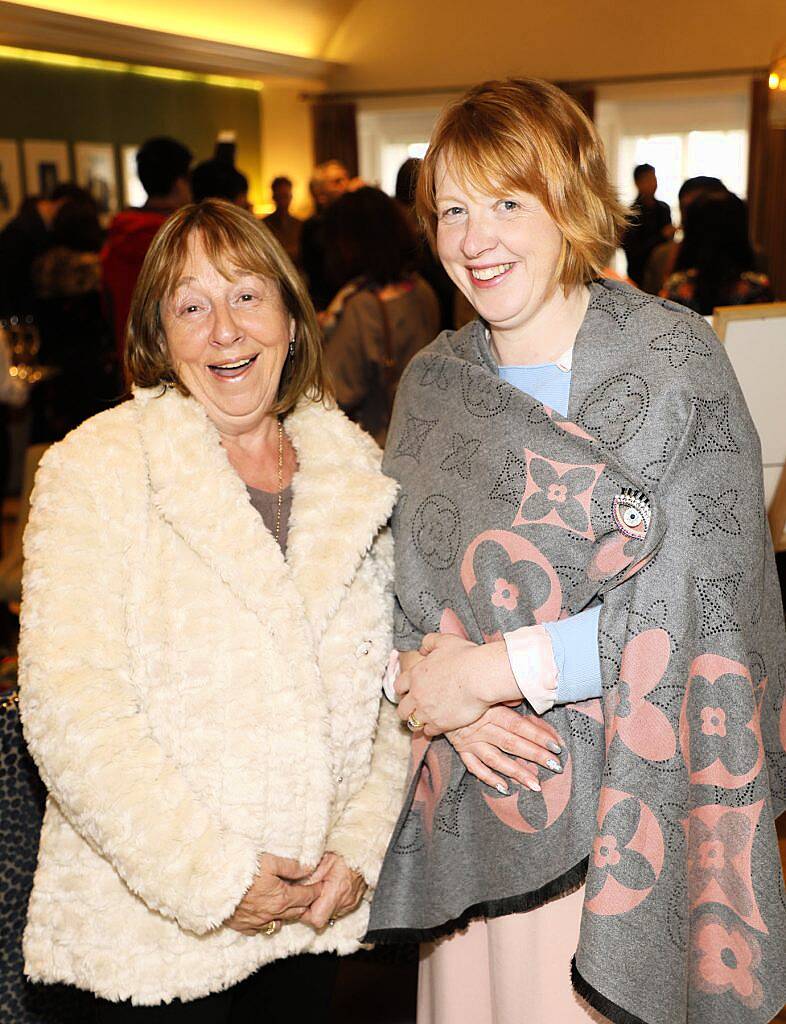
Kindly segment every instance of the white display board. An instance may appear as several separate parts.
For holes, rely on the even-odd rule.
[[[786,302],[716,308],[713,319],[713,327],[727,350],[761,440],[764,472],[765,500],[773,523],[772,504],[786,464]],[[781,546],[779,536],[775,542]]]

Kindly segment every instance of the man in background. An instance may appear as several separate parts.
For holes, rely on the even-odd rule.
[[[310,188],[316,209],[314,214],[303,223],[301,236],[300,263],[306,278],[312,301],[318,311],[324,310],[331,300],[334,290],[330,280],[329,269],[326,265],[326,248],[324,234],[324,211],[347,191],[355,189],[363,183],[356,179],[351,179],[347,169],[339,160],[328,160],[315,168],[310,184]]]
[[[633,222],[623,236],[622,245],[627,257],[628,276],[641,288],[643,284],[644,272],[650,253],[659,244],[672,238],[676,231],[671,222],[671,213],[668,204],[655,198],[658,186],[655,170],[652,165],[646,163],[637,166],[634,170],[633,175],[638,194],[631,208]]]
[[[115,217],[110,227],[101,256],[102,260],[104,287],[118,352],[121,357],[124,350],[126,326],[133,290],[147,251],[157,230],[174,211],[191,201],[191,189],[189,175],[192,153],[181,143],[169,137],[156,137],[145,141],[137,155],[137,170],[140,181],[148,196],[147,203],[141,208],[124,210]]]
[[[295,265],[299,264],[301,235],[303,227],[303,222],[289,213],[290,206],[292,201],[292,182],[288,177],[280,176],[273,179],[271,185],[272,199],[275,206],[275,211],[263,219],[265,226],[271,230]]]
[[[248,198],[248,178],[232,164],[221,158],[213,157],[196,166],[191,175],[191,187],[194,202],[200,202],[205,199],[212,198],[223,199],[246,210],[250,209]]]

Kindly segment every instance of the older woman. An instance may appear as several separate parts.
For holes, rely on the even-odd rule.
[[[384,463],[402,485],[396,515],[397,647],[402,653],[400,714],[416,733],[414,777],[379,880],[369,931],[371,939],[429,939],[422,949],[419,1022],[540,1024],[594,1019],[570,986],[614,1022],[658,1024],[767,1021],[786,1003],[786,908],[773,819],[786,805],[786,655],[783,616],[763,510],[759,443],[724,351],[701,316],[601,277],[622,220],[592,123],[564,93],[540,81],[516,80],[478,86],[443,112],[420,177],[418,208],[450,276],[481,316],[457,333],[445,333],[413,360],[400,385]]]
[[[379,471],[380,451],[325,397],[316,318],[297,275],[273,237],[238,209],[218,200],[184,208],[166,222],[150,248],[135,294],[129,327],[128,369],[135,388],[132,400],[87,422],[48,452],[38,473],[27,536],[20,656],[20,704],[27,740],[50,794],[25,939],[26,971],[36,981],[67,981],[100,996],[98,1020],[232,1021],[325,1018],[334,961],[313,954],[351,952],[364,932],[369,908],[362,898],[374,885],[403,784],[401,727],[380,703],[380,679],[389,654],[391,541],[385,526],[398,488]]]

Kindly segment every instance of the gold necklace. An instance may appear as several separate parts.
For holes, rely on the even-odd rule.
[[[278,475],[277,480],[278,486],[277,509],[275,531],[275,540],[279,544],[281,523],[283,499],[283,426],[280,416],[277,421],[278,423]]]

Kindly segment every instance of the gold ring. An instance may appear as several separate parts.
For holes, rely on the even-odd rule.
[[[278,927],[278,920],[272,920],[262,929],[262,933],[268,937],[272,936],[277,933]]]
[[[10,712],[11,711],[18,707],[19,698],[18,697],[18,691],[14,690],[4,696],[0,697],[0,709]]]
[[[417,731],[423,728],[424,724],[417,718],[415,712],[412,712],[408,717],[406,721],[407,726],[412,732]]]

